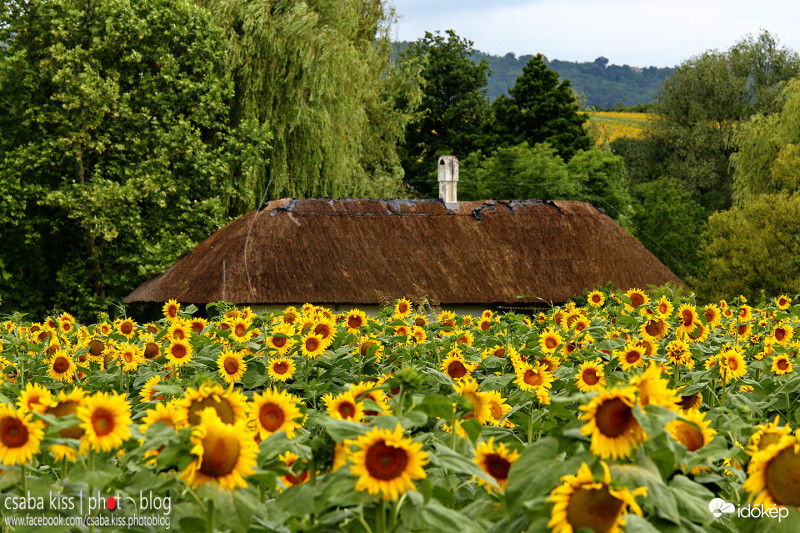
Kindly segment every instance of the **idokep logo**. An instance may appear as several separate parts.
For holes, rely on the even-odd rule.
[[[715,518],[721,518],[730,519],[724,515],[728,514],[735,513],[735,506],[731,503],[726,503],[723,499],[719,498],[715,498],[708,503],[709,510]]]
[[[723,519],[730,520],[730,517],[726,516],[735,514],[737,518],[751,518],[755,519],[768,518],[777,518],[779,522],[784,518],[787,518],[790,510],[786,507],[774,505],[768,508],[761,505],[751,505],[749,504],[741,506],[737,509],[735,505],[720,498],[715,498],[708,503],[709,510],[715,519]]]

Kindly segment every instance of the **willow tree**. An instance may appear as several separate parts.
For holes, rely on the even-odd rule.
[[[4,40],[0,52],[0,293],[4,294],[2,312],[16,310],[39,314],[57,305],[85,318],[120,299],[145,279],[160,272],[229,220],[227,214],[239,188],[238,174],[262,158],[266,137],[262,127],[230,128],[230,104],[234,93],[231,79],[223,73],[227,41],[204,10],[181,0],[28,0],[0,10],[0,26]]]
[[[394,146],[402,136],[408,110],[397,109],[395,97],[405,94],[403,101],[414,102],[412,86],[403,82],[409,73],[391,69],[391,49],[388,34],[392,13],[383,0],[322,0],[314,2],[295,0],[253,2],[246,0],[196,0],[211,12],[228,37],[229,45],[227,63],[236,85],[235,120],[254,119],[268,125],[273,135],[271,153],[251,182],[256,191],[268,190],[269,197],[292,196],[353,196],[398,194],[403,175]]]

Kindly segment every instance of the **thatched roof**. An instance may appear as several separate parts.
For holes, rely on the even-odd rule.
[[[622,289],[681,281],[625,230],[591,204],[574,201],[504,201],[460,202],[456,211],[437,200],[314,199],[280,199],[235,220],[198,245],[194,251],[156,277],[142,284],[125,299],[126,303],[163,302],[171,298],[184,303],[206,303],[221,300],[242,304],[293,304],[298,303],[366,305],[380,304],[381,299],[423,294],[439,304],[514,305],[544,302],[562,302],[591,288],[611,282]]]

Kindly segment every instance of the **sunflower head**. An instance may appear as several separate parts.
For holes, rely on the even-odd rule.
[[[211,481],[224,489],[232,490],[238,487],[246,488],[247,484],[244,478],[252,474],[256,463],[257,448],[255,444],[254,435],[248,430],[246,419],[238,420],[233,424],[227,424],[221,421],[213,409],[208,408],[199,413],[200,422],[193,428],[191,441],[194,445],[190,453],[195,457],[179,477],[195,488]]]
[[[479,484],[485,486],[487,491],[491,493],[494,490],[503,491],[507,484],[509,470],[521,455],[516,451],[509,449],[502,443],[495,443],[492,436],[489,441],[480,442],[475,449],[475,456],[473,460],[480,467],[496,481],[499,488],[492,485],[481,479],[478,480]]]
[[[749,492],[754,505],[761,505],[765,507],[778,506],[790,506],[800,509],[800,429],[795,434],[783,435],[776,443],[761,450],[753,455],[748,467],[748,478],[741,487]]]
[[[644,486],[631,491],[626,488],[613,488],[608,466],[601,461],[604,472],[603,481],[596,481],[589,467],[584,462],[576,475],[568,475],[561,478],[562,484],[552,490],[547,501],[554,504],[548,527],[552,528],[553,533],[571,533],[583,528],[596,531],[609,532],[616,532],[626,523],[622,516],[632,511],[641,517],[642,512],[635,500],[636,496],[647,496],[647,491]]]
[[[240,351],[223,350],[217,360],[218,371],[221,377],[229,384],[233,384],[241,380],[247,368],[247,364],[243,360],[244,352]]]
[[[373,494],[380,494],[382,499],[394,501],[409,490],[414,490],[413,480],[423,479],[425,476],[424,465],[428,463],[428,454],[421,450],[422,443],[413,441],[409,438],[404,438],[402,428],[398,425],[394,431],[376,428],[351,443],[357,449],[350,454],[351,474],[357,477],[356,490],[363,491]]]
[[[259,437],[262,441],[278,431],[285,431],[288,438],[293,438],[295,430],[301,426],[303,416],[299,407],[300,399],[290,393],[272,388],[265,390],[263,394],[254,393],[253,402],[249,404],[249,416],[255,427]]]
[[[77,408],[76,413],[81,423],[81,427],[85,432],[85,438],[91,448],[97,451],[109,451],[120,447],[131,435],[130,429],[131,421],[130,403],[125,400],[124,396],[114,393],[99,392],[86,399],[82,405]]]
[[[579,417],[586,422],[581,429],[582,434],[591,436],[591,452],[604,459],[610,457],[614,459],[628,457],[634,447],[646,440],[647,436],[635,418],[633,412],[636,390],[633,386],[624,388],[600,389],[598,394],[588,405],[584,405],[579,408],[586,412]]]
[[[577,374],[575,376],[577,388],[582,392],[590,392],[602,389],[607,384],[602,365],[602,360],[599,358],[593,361],[586,361],[582,363]]]
[[[7,465],[24,464],[31,460],[40,450],[40,444],[44,434],[42,422],[33,420],[33,415],[29,412],[15,410],[11,405],[0,403],[0,462]]]

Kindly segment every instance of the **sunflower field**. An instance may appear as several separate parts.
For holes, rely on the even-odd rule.
[[[223,304],[215,304],[216,318],[199,318],[196,307],[167,302],[162,319],[143,325],[127,317],[83,326],[66,313],[33,323],[17,314],[0,323],[0,531],[224,531],[247,532],[344,531],[361,532],[609,532],[800,531],[800,375],[794,371],[800,346],[800,307],[786,296],[752,307],[743,298],[704,305],[680,297],[656,296],[633,288],[625,293],[590,292],[582,305],[572,303],[530,315],[486,311],[480,316],[457,315],[400,299],[371,318],[358,309],[340,313],[312,305],[261,314]]]
[[[647,113],[600,111],[587,112],[589,120],[585,123],[585,127],[594,141],[596,147],[620,138],[639,138],[643,137],[648,126],[654,119],[654,115]]]

